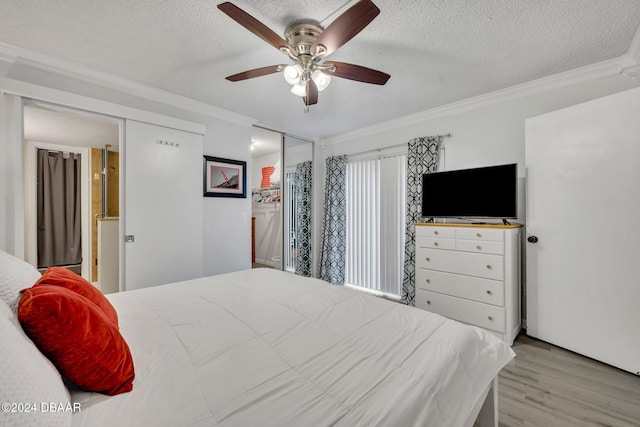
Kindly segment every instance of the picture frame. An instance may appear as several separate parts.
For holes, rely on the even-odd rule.
[[[242,161],[215,157],[204,155],[203,164],[203,183],[204,187],[203,192],[203,197],[219,197],[246,198],[246,162]]]

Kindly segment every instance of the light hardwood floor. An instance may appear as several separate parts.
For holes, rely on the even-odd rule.
[[[527,336],[521,332],[512,347],[517,354],[514,364],[506,367],[499,376],[498,395],[499,423],[501,427],[522,426],[526,427],[605,426],[617,427],[640,426],[640,377],[627,372]]]

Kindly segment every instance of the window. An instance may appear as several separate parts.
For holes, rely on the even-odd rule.
[[[345,283],[389,294],[400,296],[402,291],[404,252],[406,197],[406,154],[348,162],[346,177],[346,262]]]

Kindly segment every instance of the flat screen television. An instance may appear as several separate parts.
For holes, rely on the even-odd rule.
[[[422,216],[430,218],[490,218],[513,219],[517,218],[517,163],[460,170],[437,172],[422,175]]]

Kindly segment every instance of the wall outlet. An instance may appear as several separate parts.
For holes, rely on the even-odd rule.
[[[247,221],[247,212],[241,212],[240,215],[240,219],[242,223],[243,221],[243,223]]]

